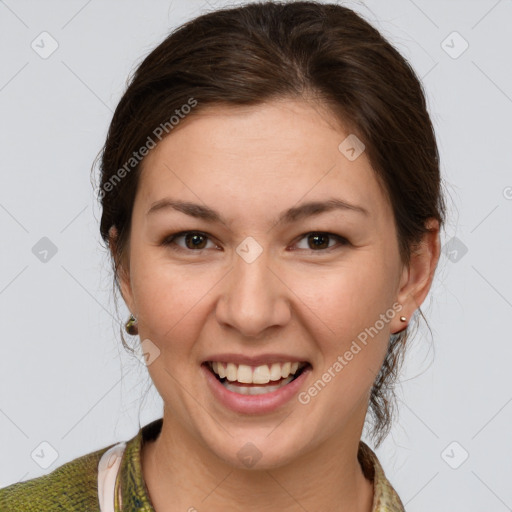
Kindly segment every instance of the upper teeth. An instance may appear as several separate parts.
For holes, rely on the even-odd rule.
[[[214,361],[210,363],[212,370],[222,378],[226,377],[230,381],[237,381],[241,383],[253,384],[265,384],[271,381],[276,381],[282,378],[285,378],[296,373],[298,369],[303,367],[306,363],[291,362],[281,363],[274,363],[270,365],[264,365],[253,367],[243,364],[237,365],[233,363],[223,363]]]

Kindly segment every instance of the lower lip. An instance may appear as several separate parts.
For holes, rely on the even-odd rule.
[[[210,389],[215,397],[226,407],[236,412],[247,414],[262,414],[272,412],[291,400],[298,392],[311,370],[310,365],[294,380],[275,391],[258,395],[243,395],[226,389],[208,368],[204,363],[200,368],[204,373]]]

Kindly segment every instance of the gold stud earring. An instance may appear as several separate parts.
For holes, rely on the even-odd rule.
[[[405,316],[401,316],[400,319],[401,322],[406,322],[407,318]]]
[[[128,320],[125,324],[125,329],[128,334],[133,335],[137,335],[138,333],[137,319],[131,314]]]

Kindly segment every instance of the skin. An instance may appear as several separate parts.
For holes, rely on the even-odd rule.
[[[399,316],[410,318],[428,294],[439,255],[439,226],[435,220],[406,268],[400,260],[392,208],[364,152],[352,162],[337,147],[350,134],[322,106],[301,100],[286,99],[254,107],[210,107],[186,119],[145,158],[134,205],[129,246],[121,271],[121,292],[131,312],[137,317],[140,340],[149,339],[160,352],[147,368],[164,404],[164,424],[159,439],[144,445],[142,455],[143,475],[156,511],[276,511],[326,510],[371,512],[374,484],[364,478],[357,456],[370,390],[384,359],[389,335],[406,327]],[[371,326],[398,301],[403,307],[306,406],[294,398],[271,414],[241,415],[227,409],[214,399],[199,366],[213,353],[230,352],[255,356],[265,352],[291,354],[311,363],[313,369],[301,391],[307,390],[347,350],[360,332]],[[308,201],[323,201],[335,197],[367,209],[368,215],[348,210],[332,210],[290,224],[274,223],[280,212]],[[146,215],[153,202],[166,197],[207,205],[226,218],[223,224],[194,218],[170,208]],[[263,248],[259,257],[250,264],[238,255],[235,248],[249,235]],[[261,451],[261,459],[251,468],[245,467],[236,454],[249,441]],[[204,232],[208,237],[199,239],[201,252],[182,236],[166,247],[161,241],[184,230]],[[349,243],[344,245],[334,237],[320,238],[320,249],[305,235],[318,231],[343,236]],[[115,249],[115,227],[111,232],[111,249]]]

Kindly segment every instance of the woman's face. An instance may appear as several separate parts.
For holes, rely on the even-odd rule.
[[[369,392],[384,359],[390,334],[404,327],[398,318],[413,312],[407,301],[407,271],[402,268],[391,207],[374,174],[364,151],[357,157],[360,147],[322,110],[305,102],[288,100],[248,108],[212,107],[184,121],[145,158],[135,202],[130,236],[128,277],[122,281],[123,296],[138,320],[139,336],[148,355],[148,369],[171,420],[203,449],[240,468],[252,457],[261,468],[282,465],[321,448],[331,449],[334,444],[359,439],[368,404]],[[293,368],[285,362],[308,362],[303,375],[270,394],[252,395],[264,385],[238,384],[239,388],[250,389],[249,395],[227,390],[205,365],[209,361],[241,363],[229,371],[238,380],[258,366],[279,364],[272,377]],[[264,368],[255,373],[269,379]],[[172,234],[192,232],[172,239]]]

